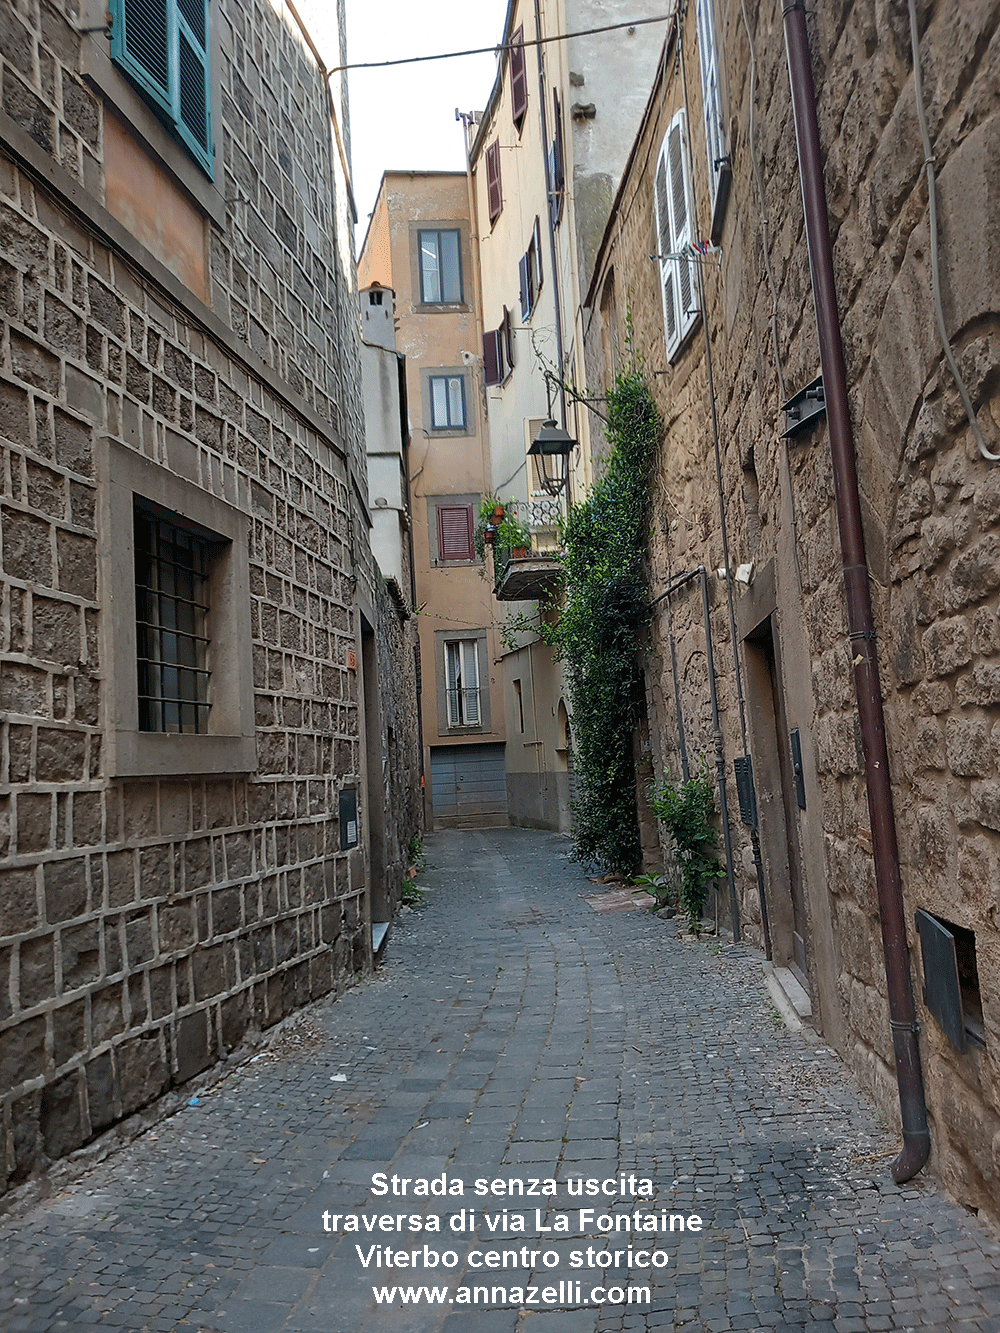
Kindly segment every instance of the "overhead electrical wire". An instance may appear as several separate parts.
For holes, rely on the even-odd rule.
[[[495,46],[370,62],[349,63],[333,67],[327,71],[328,75],[351,70],[381,68],[484,54],[498,54],[505,51],[530,47],[623,29],[632,29],[642,26],[664,22],[670,14],[647,18],[641,18],[533,39],[527,39],[518,43],[502,43]]]

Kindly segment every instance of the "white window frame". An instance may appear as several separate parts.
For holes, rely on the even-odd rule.
[[[697,289],[693,259],[676,257],[693,239],[693,202],[688,163],[685,111],[681,109],[673,117],[661,145],[654,180],[654,214],[658,242],[659,268],[667,360],[673,360],[697,322],[700,312],[696,307]]]
[[[713,0],[696,0],[696,16],[702,87],[702,102],[706,143],[711,215],[712,219],[711,236],[713,243],[717,244],[721,233],[723,218],[730,190],[731,174],[723,115],[717,41]]]
[[[478,639],[448,639],[444,645],[445,681],[445,692],[447,711],[447,724],[450,729],[482,726],[481,692],[478,653],[479,643]]]

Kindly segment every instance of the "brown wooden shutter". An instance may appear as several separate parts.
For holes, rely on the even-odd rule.
[[[483,337],[483,347],[484,379],[487,386],[500,384],[502,377],[501,369],[500,330],[492,330],[485,333]]]
[[[519,260],[519,290],[520,308],[522,323],[528,319],[532,306],[530,271],[530,251]]]
[[[502,378],[506,377],[507,372],[513,369],[514,363],[514,342],[512,334],[512,322],[509,310],[504,305],[503,310],[503,319],[499,331],[501,347],[502,367],[503,372]]]
[[[523,43],[523,26],[517,29],[511,39],[510,61],[512,116],[515,124],[519,128],[526,112],[528,100],[525,53]]]
[[[535,268],[536,282],[535,291],[536,295],[541,290],[543,279],[542,248],[540,220],[537,214],[534,221],[534,229],[533,238],[535,253]]]
[[[438,540],[438,558],[443,561],[448,560],[470,560],[474,558],[472,508],[467,505],[438,505],[437,510]]]
[[[549,201],[551,226],[557,225],[561,217],[565,186],[565,168],[561,104],[558,91],[553,88],[553,114],[554,122],[553,137],[549,153],[549,176],[551,193]]]
[[[486,149],[485,159],[487,178],[488,210],[491,224],[496,220],[502,209],[502,187],[500,163],[500,147],[498,139]]]

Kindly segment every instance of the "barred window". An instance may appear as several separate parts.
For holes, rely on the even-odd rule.
[[[212,543],[174,521],[135,504],[134,531],[139,731],[169,733],[204,733],[208,731],[209,689],[208,588],[211,562],[218,543]]]

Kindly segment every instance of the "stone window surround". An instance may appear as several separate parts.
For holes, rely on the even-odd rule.
[[[474,417],[474,388],[467,366],[436,366],[420,368],[422,426],[427,435],[436,438],[475,436],[476,432]],[[430,382],[432,378],[447,378],[456,377],[464,381],[465,425],[460,427],[434,427],[433,422],[433,409]]]
[[[457,230],[459,234],[459,250],[464,294],[468,291],[467,275],[471,274],[470,251],[470,226],[467,220],[459,219],[425,217],[409,223],[409,249],[412,299],[411,306],[413,312],[433,314],[444,314],[471,311],[471,306],[467,300],[461,302],[422,303],[422,297],[419,242],[419,232],[433,230]]]
[[[256,763],[247,531],[248,513],[111,438],[102,437],[97,446],[100,495],[100,583],[102,608],[102,656],[105,693],[106,775],[114,777],[233,774],[254,772]],[[209,636],[211,644],[211,704],[206,735],[143,732],[138,729],[133,508],[137,496],[145,506],[159,509],[223,547],[214,560],[209,585]]]
[[[450,569],[478,566],[483,563],[478,557],[468,560],[442,560],[439,553],[438,540],[437,508],[442,505],[455,506],[468,505],[471,509],[474,526],[482,497],[477,494],[448,494],[427,496],[427,509],[430,563],[433,568]]]
[[[438,736],[445,737],[467,734],[488,733],[492,732],[488,643],[488,633],[486,629],[463,628],[459,629],[435,631],[435,677],[438,717]],[[476,640],[479,684],[480,724],[472,726],[449,726],[447,721],[448,715],[445,660],[445,643],[450,642]]]
[[[179,139],[172,134],[109,54],[110,45],[102,29],[81,39],[80,65],[83,77],[128,126],[159,165],[175,180],[196,207],[222,229],[226,227],[226,199],[224,158],[221,151],[222,123],[221,71],[224,64],[220,31],[223,27],[216,3],[211,3],[209,9],[209,66],[211,86],[211,123],[214,146],[213,159],[214,180],[210,180]],[[108,7],[103,0],[90,0],[81,7],[81,26],[90,26],[102,22]]]

